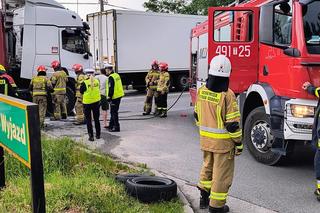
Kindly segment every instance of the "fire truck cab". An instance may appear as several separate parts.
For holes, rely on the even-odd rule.
[[[262,0],[253,0],[248,1],[236,2],[227,7],[214,7],[208,9],[208,21],[198,25],[192,30],[191,45],[191,64],[190,75],[191,85],[190,92],[193,103],[196,99],[197,88],[204,84],[208,75],[208,64],[215,55],[223,54],[230,58],[232,65],[232,70],[230,82],[230,87],[238,96],[244,140],[250,152],[257,161],[270,165],[274,165],[286,157],[292,152],[295,143],[311,141],[312,126],[318,100],[302,89],[303,83],[307,81],[316,86],[320,86],[320,0],[282,0],[278,1]]]

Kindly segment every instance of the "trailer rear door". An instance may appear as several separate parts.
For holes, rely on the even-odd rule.
[[[246,90],[253,83],[257,81],[258,77],[258,63],[259,59],[258,54],[259,41],[258,34],[258,23],[259,9],[254,7],[214,7],[209,9],[209,26],[208,39],[209,49],[208,60],[209,64],[214,56],[222,54],[227,56],[231,60],[232,66],[232,71],[230,83],[230,87],[234,90],[235,93],[240,93]]]

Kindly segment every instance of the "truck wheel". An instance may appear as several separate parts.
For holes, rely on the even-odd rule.
[[[67,87],[66,97],[67,111],[68,115],[72,115],[73,114],[73,110],[75,105],[76,98],[75,96],[75,92],[69,87]]]
[[[274,165],[281,162],[280,161],[285,157],[280,154],[271,152],[271,148],[273,141],[273,137],[271,133],[270,124],[270,119],[266,114],[263,106],[255,109],[249,114],[246,120],[244,128],[244,139],[247,146],[252,156],[259,162],[269,165]]]
[[[176,90],[182,91],[185,87],[188,87],[188,76],[184,74],[180,75],[178,75],[176,79],[175,86]],[[185,90],[187,90],[186,88]]]

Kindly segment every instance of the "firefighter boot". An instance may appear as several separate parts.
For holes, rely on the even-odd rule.
[[[209,206],[209,213],[225,213],[229,212],[229,206],[225,205],[223,207],[217,208]]]
[[[316,189],[314,193],[318,201],[320,201],[320,189]]]
[[[167,116],[167,110],[163,109],[159,117],[162,118],[168,117]]]
[[[200,191],[200,203],[199,205],[200,209],[204,209],[208,208],[210,199],[209,200],[210,193],[202,189],[198,188]]]

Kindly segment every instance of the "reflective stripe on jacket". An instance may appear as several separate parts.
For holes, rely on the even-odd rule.
[[[47,95],[48,89],[52,89],[52,86],[50,80],[45,76],[36,76],[31,79],[32,90],[32,96],[40,96]]]
[[[242,136],[242,130],[240,129],[233,133],[228,132],[225,127],[226,122],[240,122],[240,114],[239,110],[234,93],[230,89],[226,92],[216,93],[209,90],[204,86],[198,90],[197,100],[195,110],[197,114],[198,118],[198,125],[199,127],[201,150],[219,153],[224,153],[228,152],[233,149],[234,149],[235,143],[240,143]]]
[[[115,99],[120,98],[124,96],[124,92],[122,82],[119,74],[117,73],[113,73],[109,76],[113,78],[114,82],[114,92],[112,98],[113,99]]]
[[[80,93],[80,89],[81,85],[84,81],[85,80],[89,78],[84,74],[79,74],[76,79],[76,97],[78,98],[82,98],[82,94]]]
[[[160,72],[160,74],[158,82],[157,91],[160,92],[169,92],[170,80],[170,74],[167,72]]]
[[[55,85],[54,88],[54,94],[66,94],[66,86],[68,79],[68,77],[64,70],[63,72],[62,70],[60,71],[56,71],[51,78],[52,84]]]
[[[86,85],[86,90],[83,95],[83,104],[90,104],[95,103],[101,100],[100,89],[99,81],[96,79],[94,79],[93,88],[91,85],[91,81],[92,80],[88,79],[84,81],[85,87]]]
[[[145,79],[146,83],[146,86],[151,89],[154,90],[158,89],[157,88],[158,81],[160,76],[160,71],[151,69],[148,73]]]

